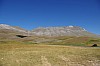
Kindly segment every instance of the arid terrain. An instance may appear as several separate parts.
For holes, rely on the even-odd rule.
[[[100,48],[98,47],[99,48],[95,47],[83,47],[67,46],[51,45],[41,45],[25,44],[15,44],[11,43],[13,44],[0,44],[0,66],[100,66]]]
[[[0,66],[100,66],[100,0],[0,0]]]
[[[71,26],[67,27],[63,27],[47,28],[39,28],[32,31],[28,31],[17,27],[12,27],[8,25],[1,24],[0,27],[0,66],[100,66],[100,37],[85,30],[85,29],[79,27],[75,27],[77,28]],[[98,44],[97,45],[96,47],[90,47],[94,45],[94,44]]]

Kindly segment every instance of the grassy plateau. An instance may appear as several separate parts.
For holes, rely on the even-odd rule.
[[[100,66],[100,48],[98,47],[83,47],[71,46],[55,45],[48,45],[38,44],[40,45],[36,44],[31,44],[17,43],[13,44],[15,43],[3,44],[5,43],[1,44],[0,45],[0,66]]]
[[[23,38],[15,37],[11,38],[11,35],[9,38],[9,36],[5,38],[6,35],[2,35],[0,36],[4,36],[0,38],[0,66],[100,66],[100,39],[93,38],[89,37],[32,37],[34,36],[30,37]],[[98,47],[91,47],[91,46],[96,43],[97,45],[98,43]]]

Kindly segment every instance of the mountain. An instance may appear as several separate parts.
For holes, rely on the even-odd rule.
[[[9,25],[4,24],[0,24],[0,30],[12,31],[12,32],[16,31],[17,32],[22,32],[26,33],[26,30],[23,29],[18,27],[14,27]]]
[[[81,27],[76,26],[72,26],[58,27],[47,27],[43,28],[45,27],[40,27],[35,29],[31,31],[26,30],[22,28],[16,26],[12,26],[4,24],[0,24],[0,35],[1,33],[5,34],[3,33],[7,34],[11,33],[16,34],[21,34],[33,36],[45,36],[49,37],[47,36],[52,37],[53,37],[57,36],[55,37],[60,36],[87,36],[92,37],[96,37],[98,36],[94,34],[89,32],[83,28]]]
[[[43,44],[58,45],[80,45],[93,44],[93,42],[99,44],[100,44],[100,40],[97,38],[100,38],[100,37],[97,37],[99,36],[89,32],[88,31],[81,27],[76,26],[72,26],[58,27],[48,27],[42,28],[44,27],[37,28],[31,31],[26,30],[22,28],[16,26],[12,26],[4,24],[0,24],[0,44],[11,43],[15,43],[13,44],[18,43],[18,45],[20,41],[20,43],[31,44],[29,43],[35,44]],[[22,38],[23,37],[25,38]]]
[[[97,35],[94,34],[89,32],[83,28],[76,26],[67,26],[65,27],[48,27],[44,28],[42,27],[32,30],[32,32],[34,35],[41,36],[86,36],[95,37]]]
[[[15,36],[17,35],[27,35],[27,30],[23,29],[19,27],[12,26],[4,24],[0,24],[0,40],[5,39],[3,40],[7,39],[8,40],[9,39],[10,40],[14,39],[13,40],[18,38],[19,40],[19,38]]]

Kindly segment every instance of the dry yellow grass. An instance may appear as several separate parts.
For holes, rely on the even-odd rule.
[[[66,46],[48,45],[41,45],[25,44],[0,44],[0,66],[47,66],[45,65],[54,66],[100,66],[100,48],[98,47],[78,47]]]

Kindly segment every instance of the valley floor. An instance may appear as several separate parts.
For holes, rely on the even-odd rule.
[[[41,45],[25,44],[0,44],[0,66],[100,66],[100,48],[92,47],[84,48],[86,47],[80,47],[66,46],[46,45]]]

